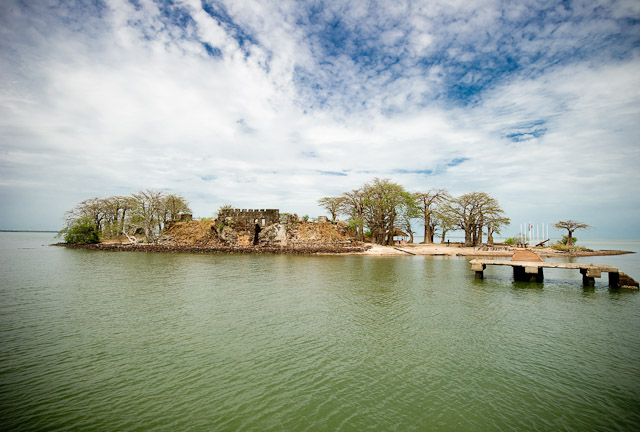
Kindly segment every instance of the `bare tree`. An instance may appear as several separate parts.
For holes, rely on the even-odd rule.
[[[585,223],[571,220],[567,220],[565,221],[558,221],[554,226],[555,228],[560,229],[566,229],[568,232],[566,246],[573,246],[573,232],[579,229],[588,229],[593,227]]]
[[[349,216],[351,221],[356,224],[356,241],[364,241],[364,218],[365,196],[363,189],[359,189],[355,189],[350,192],[345,192],[343,196],[345,200],[343,211],[345,215]]]
[[[159,215],[159,220],[161,220],[163,230],[167,228],[167,224],[178,219],[180,213],[190,213],[191,211],[185,198],[177,194],[167,194],[161,201],[160,206],[158,211]]]
[[[487,243],[491,245],[494,243],[493,236],[495,234],[500,234],[503,227],[510,224],[510,219],[496,214],[489,214],[485,222],[485,226],[487,229]]]
[[[415,194],[421,211],[420,217],[421,217],[424,223],[425,236],[424,243],[429,244],[433,243],[433,240],[435,232],[435,218],[433,218],[435,207],[452,198],[447,190],[443,189],[431,189],[426,192]]]
[[[338,215],[344,213],[347,206],[347,198],[343,196],[339,197],[324,197],[318,200],[318,204],[330,213],[332,222],[335,222]]]
[[[451,215],[445,212],[443,208],[438,208],[432,215],[431,219],[434,227],[439,227],[440,231],[441,239],[441,244],[445,244],[445,239],[447,232],[451,231],[456,229],[456,225],[454,220]]]
[[[465,232],[465,245],[469,246],[474,245],[482,244],[482,229],[489,224],[494,224],[495,221],[502,220],[501,224],[505,225],[509,223],[509,219],[503,216],[504,212],[500,207],[498,201],[486,193],[482,192],[472,192],[453,199],[446,203],[443,207],[443,212],[457,227]]]
[[[401,206],[395,226],[410,235],[409,243],[414,243],[414,235],[412,223],[412,220],[420,218],[422,213],[415,195],[408,195],[404,206]]]
[[[106,198],[93,198],[82,201],[71,210],[65,213],[67,229],[75,225],[80,220],[90,220],[102,239],[117,237],[123,233],[128,236],[127,231],[135,232],[138,228],[143,228],[148,242],[156,241],[156,234],[160,234],[166,227],[168,221],[175,220],[180,212],[190,212],[188,203],[182,196],[175,194],[167,194],[156,190],[148,189],[129,196],[114,196]]]
[[[93,222],[97,231],[102,231],[102,223],[105,218],[105,200],[95,197],[97,198],[92,198],[82,201],[71,210],[65,213],[65,218],[68,226],[70,226],[78,220],[87,218]]]
[[[158,215],[161,209],[163,199],[165,198],[164,192],[151,189],[147,189],[132,195],[135,206],[133,210],[134,215],[138,216],[145,234],[146,242],[150,243],[157,241],[156,232],[156,226],[158,219]]]

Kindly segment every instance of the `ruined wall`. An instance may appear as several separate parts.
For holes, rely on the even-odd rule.
[[[278,209],[233,209],[229,210],[222,210],[218,216],[218,220],[231,220],[240,226],[244,226],[250,228],[257,224],[261,227],[264,227],[273,224],[278,223],[280,218]]]

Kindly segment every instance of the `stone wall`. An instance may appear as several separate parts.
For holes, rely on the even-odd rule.
[[[277,223],[280,221],[279,209],[232,209],[230,210],[222,210],[218,216],[218,220],[230,220],[234,222],[238,225],[250,228],[256,224],[263,227]]]

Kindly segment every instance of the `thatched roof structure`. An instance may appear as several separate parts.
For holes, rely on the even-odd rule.
[[[393,233],[393,237],[410,237],[410,235],[404,232],[397,228],[394,228]]]

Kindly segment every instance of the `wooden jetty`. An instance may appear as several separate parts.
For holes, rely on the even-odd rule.
[[[544,278],[543,273],[543,268],[578,269],[582,275],[583,285],[592,287],[595,283],[595,277],[600,278],[603,273],[608,273],[609,286],[612,288],[623,288],[638,289],[638,283],[630,277],[615,267],[607,265],[603,265],[582,263],[561,263],[545,262],[534,251],[517,249],[514,254],[511,260],[478,259],[471,260],[471,270],[475,272],[476,279],[482,279],[487,265],[496,265],[511,266],[513,269],[514,280],[518,281],[537,282],[542,282]]]

